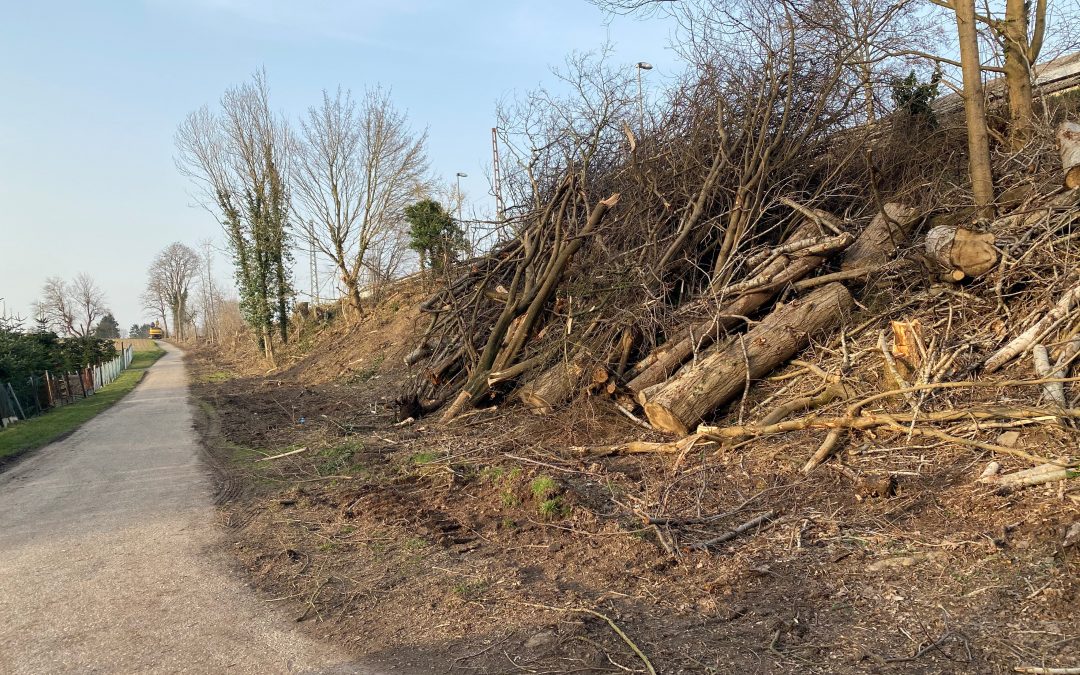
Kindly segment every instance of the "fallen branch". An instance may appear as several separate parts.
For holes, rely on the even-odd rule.
[[[816,467],[825,462],[838,446],[841,439],[841,432],[835,429],[828,432],[826,437],[813,456],[807,461],[802,470],[803,474],[808,474],[813,471]]]
[[[1075,302],[1080,299],[1080,285],[1077,285],[1064,294],[1050,311],[1026,330],[992,355],[984,362],[984,369],[986,373],[992,373],[1013,359],[1021,355],[1033,346],[1047,328],[1059,320],[1067,316]]]
[[[254,460],[256,463],[269,461],[278,459],[280,458],[297,454],[304,452],[309,448],[304,447],[295,450],[275,455]]]
[[[711,546],[729,541],[750,530],[768,521],[772,520],[775,516],[775,511],[769,511],[741,524],[732,530],[717,537],[709,540],[691,545],[691,549],[706,550]]]
[[[1080,475],[1080,469],[1064,467],[1058,463],[1047,463],[1030,469],[1003,475],[991,475],[980,479],[980,483],[991,484],[1004,488],[1015,489],[1075,478]]]
[[[829,404],[836,400],[850,398],[853,392],[847,385],[837,382],[827,386],[819,394],[793,399],[779,406],[759,421],[760,425],[768,425],[781,421],[795,412],[812,410]]]
[[[808,429],[863,430],[886,426],[906,434],[929,436],[950,442],[1013,456],[1041,463],[1053,463],[1046,459],[1014,448],[954,436],[935,429],[902,425],[916,422],[941,422],[964,421],[975,419],[1025,419],[1046,415],[1061,417],[1080,418],[1080,409],[1064,409],[1055,413],[1037,409],[997,407],[993,408],[961,409],[931,412],[892,414],[864,414],[860,416],[822,417],[814,415],[769,425],[737,425],[724,428],[702,425],[697,428],[697,433],[704,438],[720,442],[750,436],[762,436]]]
[[[634,441],[618,444],[598,446],[580,446],[569,448],[572,452],[580,456],[603,456],[621,454],[669,454],[684,451],[703,439],[700,435],[693,434],[672,442],[656,442]],[[707,441],[707,442],[715,445],[715,441]]]
[[[793,282],[792,287],[797,291],[803,291],[835,281],[845,281],[853,279],[860,279],[889,269],[902,267],[907,261],[898,261],[893,264],[883,264],[857,268],[832,273]]]
[[[937,389],[970,388],[1002,388],[1016,386],[1033,386],[1040,385],[1050,382],[1071,382],[1080,381],[1080,376],[1071,378],[1043,378],[1028,380],[980,381],[955,381],[919,384],[909,387],[885,391],[861,399],[852,404],[848,409],[848,415],[857,415],[862,408],[875,401],[915,392]],[[1044,415],[1056,415],[1051,411],[1044,411]]]
[[[818,238],[795,241],[777,248],[773,253],[774,257],[765,261],[765,265],[784,255],[815,256],[824,256],[837,251],[842,250],[854,242],[854,236],[845,233],[832,237]],[[744,281],[727,286],[725,292],[737,294],[753,290],[757,288],[773,284],[780,276],[780,271],[773,273],[766,271],[755,275]]]
[[[522,605],[560,612],[574,612],[585,613],[604,620],[609,626],[638,657],[641,661],[650,675],[656,675],[656,670],[646,655],[612,619],[601,613],[591,609],[581,607],[577,608],[564,608],[534,603],[520,602]]]
[[[831,214],[818,209],[812,209],[796,202],[786,197],[781,197],[779,201],[783,204],[787,206],[823,228],[831,231],[838,235],[843,233],[839,226],[839,221]]]
[[[652,426],[632,413],[632,412],[623,406],[616,402],[612,403],[619,412],[620,412],[638,426],[646,430],[653,430]]]
[[[1039,344],[1033,347],[1032,352],[1035,373],[1039,376],[1048,379],[1053,378],[1055,374],[1054,367],[1050,365],[1049,353],[1045,345]],[[1043,385],[1043,389],[1048,399],[1060,407],[1067,407],[1067,402],[1063,384],[1059,382],[1049,382]]]

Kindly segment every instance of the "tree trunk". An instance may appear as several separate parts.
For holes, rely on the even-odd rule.
[[[705,358],[692,368],[686,368],[669,381],[643,392],[645,412],[653,426],[664,431],[684,435],[707,414],[729,401],[743,391],[747,381],[760,378],[782,364],[808,345],[811,335],[834,327],[851,310],[853,297],[841,283],[831,283],[801,298],[776,309],[740,340],[731,343]]]
[[[1033,98],[1032,93],[1029,33],[1027,0],[1007,0],[1004,23],[1000,31],[1005,44],[1004,73],[1007,88],[1010,119],[1009,136],[1009,145],[1012,150],[1022,149],[1030,140],[1033,134],[1034,126]]]
[[[974,0],[955,0],[955,10],[962,70],[968,142],[969,170],[975,203],[981,218],[992,218],[994,214],[994,194],[984,96]]]
[[[262,328],[262,345],[265,357],[272,366],[276,366],[273,342],[273,329],[272,325],[264,325]]]
[[[347,281],[347,288],[351,307],[356,314],[356,318],[364,318],[364,313],[363,304],[359,288],[359,284],[357,279],[354,277]]]
[[[1080,124],[1069,121],[1064,121],[1058,126],[1057,137],[1064,176],[1064,185],[1069,189],[1075,189],[1080,186]]]

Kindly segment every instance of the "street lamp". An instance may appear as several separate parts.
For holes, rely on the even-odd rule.
[[[463,201],[460,183],[462,178],[468,177],[468,174],[463,172],[457,172],[456,176],[457,178],[457,188],[458,210],[458,216],[459,224],[462,220],[462,207]]]
[[[637,72],[639,107],[639,130],[643,135],[644,131],[644,115],[643,102],[642,79],[642,71],[646,71],[650,70],[654,67],[648,62],[641,61],[636,64]]]

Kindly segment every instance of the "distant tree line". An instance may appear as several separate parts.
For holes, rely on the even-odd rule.
[[[439,190],[431,175],[426,146],[427,133],[411,128],[407,115],[395,107],[387,91],[375,87],[356,100],[349,91],[324,92],[321,103],[308,109],[295,126],[272,110],[266,72],[259,72],[248,82],[228,89],[217,107],[205,106],[189,114],[176,131],[177,167],[198,186],[202,203],[216,218],[224,230],[233,264],[243,318],[253,330],[267,359],[273,362],[275,345],[289,339],[290,305],[294,297],[291,248],[298,244],[313,248],[332,261],[352,316],[363,317],[367,295],[377,296],[383,286],[402,272],[411,251],[417,254],[421,267],[440,267],[466,250],[463,229],[432,196]],[[183,275],[167,274],[161,259],[152,267],[146,305],[157,315],[178,327],[190,321],[184,313]],[[170,261],[195,259],[177,250],[167,251]]]

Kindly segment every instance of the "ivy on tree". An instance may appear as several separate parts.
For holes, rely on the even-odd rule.
[[[405,219],[410,224],[409,235],[410,239],[409,246],[419,254],[421,269],[429,269],[439,271],[457,260],[458,255],[466,250],[465,234],[457,221],[435,200],[425,199],[404,208]]]
[[[931,128],[936,128],[937,122],[931,103],[938,98],[939,92],[939,84],[941,77],[941,70],[935,70],[928,82],[920,82],[914,70],[903,78],[894,78],[891,83],[892,99],[898,110],[906,111],[912,119]]]

